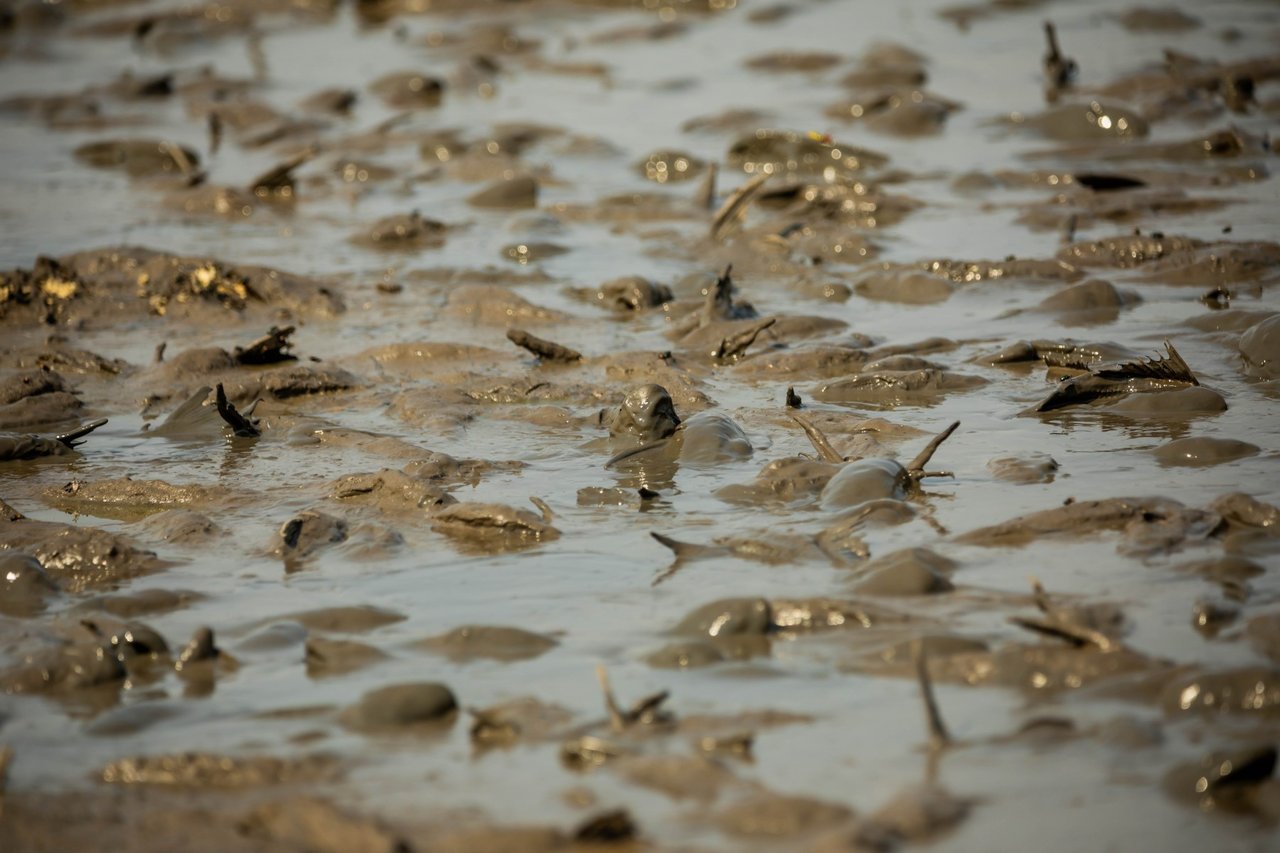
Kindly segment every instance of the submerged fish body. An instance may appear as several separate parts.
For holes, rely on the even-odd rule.
[[[912,405],[926,403],[953,391],[962,391],[986,384],[986,380],[980,377],[954,373],[934,367],[917,367],[905,370],[885,369],[862,373],[819,386],[811,392],[814,399],[826,402],[860,402],[894,406],[905,404]]]
[[[35,435],[2,435],[0,439],[0,462],[32,459],[51,456],[67,455],[75,452],[70,448],[55,439],[50,439]]]
[[[606,467],[612,467],[627,460],[632,460],[642,465],[647,462],[657,462],[661,464],[681,463],[695,466],[712,465],[749,458],[754,452],[750,440],[740,426],[729,417],[719,412],[701,412],[678,424],[669,435],[617,454],[606,463]]]
[[[680,426],[683,439],[679,457],[682,462],[694,464],[711,464],[748,458],[752,455],[753,449],[750,440],[740,426],[728,416],[718,412],[702,412],[692,416]]]
[[[841,468],[827,483],[822,491],[820,500],[822,508],[828,511],[852,507],[873,500],[885,498],[904,500],[909,494],[912,484],[912,479],[907,469],[896,460],[884,458],[872,458],[854,461]]]

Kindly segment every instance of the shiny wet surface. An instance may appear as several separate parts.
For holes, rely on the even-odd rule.
[[[202,695],[172,672],[101,697],[4,695],[0,741],[13,748],[9,794],[93,792],[112,761],[193,750],[284,759],[336,755],[340,778],[302,781],[349,808],[396,824],[551,824],[567,830],[605,808],[628,808],[642,837],[663,846],[813,845],[845,824],[813,818],[788,836],[738,835],[714,816],[762,789],[870,813],[926,775],[928,735],[911,667],[883,667],[882,650],[922,635],[960,635],[1000,649],[1062,640],[1035,637],[1007,620],[1035,615],[1030,577],[1066,603],[1115,603],[1127,622],[1121,675],[1054,692],[1032,662],[1022,686],[969,686],[935,675],[939,707],[957,744],[936,760],[937,781],[978,804],[940,843],[952,849],[1160,844],[1178,849],[1265,849],[1275,830],[1277,793],[1241,817],[1169,796],[1165,775],[1213,750],[1278,739],[1274,704],[1251,713],[1186,714],[1161,699],[1185,674],[1257,667],[1275,690],[1276,661],[1245,627],[1276,612],[1277,539],[1184,536],[1169,547],[1141,548],[1114,530],[1046,538],[1018,547],[980,547],[951,537],[1070,501],[1154,496],[1199,509],[1231,491],[1280,503],[1275,383],[1246,373],[1236,344],[1242,331],[1277,310],[1274,267],[1229,284],[1230,309],[1216,313],[1199,298],[1221,280],[1153,275],[1145,266],[1082,270],[1141,297],[1099,315],[1041,309],[1067,281],[1033,276],[965,281],[918,299],[869,299],[858,285],[884,263],[1054,258],[1065,216],[1022,217],[1051,196],[1061,173],[1150,171],[1207,206],[1076,220],[1077,241],[1156,231],[1214,241],[1271,241],[1280,223],[1267,150],[1221,161],[1091,158],[1074,129],[1050,138],[1001,118],[1046,111],[1039,70],[1045,15],[1081,68],[1081,90],[1160,62],[1163,47],[1224,61],[1274,54],[1280,20],[1265,3],[1223,3],[1199,29],[1129,33],[1097,2],[1000,14],[959,29],[929,4],[791,3],[791,15],[753,21],[756,4],[705,16],[678,11],[664,37],[596,38],[628,26],[658,27],[666,16],[542,3],[363,24],[345,4],[330,15],[262,16],[257,36],[104,38],[84,29],[166,4],[111,4],[47,30],[23,24],[9,34],[0,97],[77,91],[131,68],[136,76],[210,66],[227,78],[252,80],[251,96],[286,111],[326,86],[356,89],[356,105],[315,134],[255,148],[229,129],[211,157],[205,119],[175,98],[102,104],[121,127],[53,129],[28,112],[4,116],[0,268],[29,267],[37,257],[121,245],[272,267],[333,282],[347,309],[333,318],[298,313],[294,352],[358,377],[357,390],[263,401],[261,439],[250,443],[214,429],[174,438],[147,435],[144,397],[165,392],[148,416],[170,412],[205,377],[167,377],[151,366],[154,350],[244,346],[267,330],[267,315],[138,316],[56,330],[72,345],[140,367],[127,378],[66,374],[92,415],[111,418],[71,459],[0,463],[0,497],[30,518],[121,532],[172,565],[116,589],[195,592],[187,606],[140,617],[178,648],[204,624],[238,663]],[[839,448],[842,422],[876,416],[920,431],[883,441],[904,462],[952,420],[962,424],[930,464],[955,476],[923,480],[910,522],[856,530],[873,558],[923,545],[955,561],[950,593],[865,599],[914,623],[773,633],[762,654],[679,671],[647,663],[694,607],[728,597],[861,599],[859,566],[800,549],[786,562],[751,560],[732,548],[670,569],[673,553],[648,534],[708,545],[722,538],[812,537],[841,519],[815,502],[739,504],[712,493],[753,479],[768,461],[815,451],[783,407],[791,384]],[[719,166],[722,197],[749,177],[731,164],[730,145],[755,127],[821,134],[889,157],[867,180],[916,204],[844,225],[839,237],[869,240],[875,260],[843,257],[822,240],[819,265],[794,243],[770,255],[746,230],[775,219],[762,205],[748,210],[744,227],[713,243],[695,181],[647,181],[651,152],[674,149]],[[812,333],[817,342],[895,347],[940,336],[954,343],[918,353],[955,374],[987,380],[940,393],[814,403],[830,375],[750,373],[680,342],[664,309],[619,315],[575,294],[621,276],[644,275],[692,303],[729,261],[740,298],[763,316],[815,317],[848,325]],[[604,718],[596,665],[604,663],[623,705],[665,688],[676,719],[715,714],[756,733],[752,763],[724,759],[733,779],[707,798],[668,796],[607,765],[582,774],[561,761],[562,742]],[[1020,417],[1050,392],[1043,364],[991,366],[981,360],[1016,340],[1109,341],[1155,358],[1167,338],[1227,411],[1168,415],[1088,406]],[[669,454],[605,468],[619,449],[596,417],[638,384],[604,359],[631,351],[674,353],[692,388],[741,425],[755,450],[700,461]],[[527,497],[547,502],[558,537],[472,540],[442,531],[425,510],[363,506],[331,497],[337,478],[409,463],[418,448],[487,462],[514,461],[444,485],[458,501],[507,504],[541,517]],[[160,137],[199,151],[209,184],[242,186],[310,144],[317,153],[297,170],[296,202],[233,217],[183,212],[181,187],[88,168],[72,152],[91,140]],[[343,711],[377,688],[411,682],[444,682],[466,709],[529,696],[567,709],[570,721],[504,749],[475,750],[466,713],[426,732],[371,734],[343,723]],[[929,90],[961,104],[932,135],[891,135],[823,113],[848,93],[841,82],[875,41],[901,42],[924,54]],[[126,477],[224,489],[192,503],[219,531],[194,547],[167,542],[144,522],[156,508],[63,499],[64,483]],[[1277,83],[1258,82],[1256,106],[1234,115],[1214,101],[1155,119],[1143,145],[1192,139],[1229,126],[1261,137],[1275,126]],[[555,640],[529,657],[439,655],[419,643],[464,625],[514,626]],[[412,110],[370,149],[346,141],[399,114],[367,88],[372,81],[411,68],[447,81],[440,106]],[[31,635],[81,619],[83,601],[105,589],[57,596],[37,619],[4,617],[0,664],[16,666]],[[382,218],[414,211],[448,226],[443,241],[387,252],[360,240]],[[280,527],[308,509],[345,520],[346,534],[295,561],[277,554]],[[306,639],[357,641],[381,652],[350,672],[319,677],[307,665]],[[1247,441],[1259,451],[1207,465],[1171,465],[1159,447],[1187,437]],[[536,209],[491,208],[466,201],[509,169],[540,177]],[[364,604],[406,617],[361,632],[301,625],[297,613]],[[490,348],[445,365],[378,358],[377,346],[453,342]],[[540,365],[505,338],[512,324],[583,353],[582,364]],[[1264,568],[1241,589],[1181,568],[1232,551]],[[546,381],[570,388],[537,404],[462,400],[447,389],[532,388]],[[495,283],[545,311],[507,320],[484,313],[494,295],[458,296],[465,285]],[[1234,622],[1210,639],[1192,625],[1202,598],[1239,610]],[[784,50],[839,57],[780,72],[748,67],[747,60]],[[732,109],[760,110],[768,116],[728,130],[683,130],[686,122]],[[1053,458],[1054,477],[1000,478],[992,459]],[[638,739],[642,754],[695,755],[691,730]],[[40,347],[53,328],[6,323],[4,348]],[[524,52],[475,33],[494,21],[541,45]],[[341,428],[397,437],[413,447],[320,437]],[[1070,733],[1011,737],[1032,720],[1070,719]],[[513,123],[538,124],[508,163],[502,142]],[[764,709],[804,716],[783,726],[755,725],[749,714]],[[357,159],[387,167],[386,178],[362,182]],[[619,488],[617,504],[582,499],[595,487]],[[703,408],[671,388],[681,419]],[[496,55],[498,73],[475,72],[478,53]],[[606,205],[621,193],[661,195]]]

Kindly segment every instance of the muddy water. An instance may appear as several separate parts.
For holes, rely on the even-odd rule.
[[[199,691],[171,670],[97,692],[37,690],[0,696],[0,742],[14,750],[6,784],[18,843],[62,841],[40,804],[62,803],[102,838],[105,811],[163,813],[171,803],[99,781],[112,761],[199,751],[246,758],[333,755],[342,778],[256,786],[241,800],[212,792],[172,793],[173,810],[205,809],[225,827],[262,802],[307,793],[377,819],[426,850],[451,833],[524,825],[571,829],[607,809],[627,808],[642,839],[662,847],[847,846],[898,791],[929,780],[972,804],[965,818],[936,832],[947,849],[1130,846],[1263,850],[1280,815],[1276,782],[1250,783],[1245,814],[1168,793],[1166,774],[1211,752],[1277,743],[1275,698],[1250,712],[1198,715],[1166,710],[1158,696],[1202,672],[1262,671],[1236,688],[1276,691],[1275,645],[1249,641],[1280,595],[1273,531],[1183,532],[1150,548],[1118,533],[1068,525],[1064,535],[1004,548],[973,545],[962,534],[1071,501],[1158,497],[1200,510],[1229,492],[1280,503],[1275,384],[1244,369],[1240,333],[1277,310],[1275,250],[1245,274],[1135,266],[955,283],[949,298],[924,303],[902,288],[862,295],[882,264],[1055,258],[1067,222],[1042,174],[1138,174],[1172,201],[1112,219],[1077,213],[1075,241],[1157,232],[1233,244],[1274,239],[1280,220],[1271,154],[1261,145],[1234,158],[1163,159],[1142,147],[1197,138],[1229,126],[1261,138],[1274,126],[1280,89],[1261,76],[1245,113],[1227,112],[1219,94],[1133,96],[1151,123],[1148,137],[1100,147],[1004,121],[1044,112],[1042,18],[1051,16],[1080,76],[1058,103],[1085,103],[1111,81],[1160,65],[1164,48],[1224,63],[1275,55],[1280,19],[1266,3],[1179,4],[1200,26],[1160,31],[1125,29],[1110,3],[1051,4],[954,23],[939,3],[803,2],[698,13],[681,3],[657,13],[578,3],[497,4],[368,23],[348,5],[301,4],[225,32],[161,18],[168,4],[75,4],[51,24],[22,17],[6,35],[0,98],[77,93],[129,70],[139,79],[174,71],[177,94],[143,100],[96,95],[97,116],[8,108],[1,130],[0,268],[30,268],[36,257],[128,245],[318,278],[346,304],[341,314],[281,308],[86,312],[57,328],[11,312],[2,323],[6,371],[49,339],[138,366],[118,376],[63,371],[86,405],[72,419],[111,418],[72,456],[0,464],[0,497],[30,519],[117,532],[167,562],[154,574],[51,597],[42,616],[0,616],[0,663],[8,673],[57,637],[75,637],[92,595],[182,589],[187,605],[138,616],[177,649],[202,625],[235,662]],[[934,432],[961,421],[929,466],[955,475],[923,479],[910,522],[856,530],[871,558],[922,545],[954,561],[951,592],[927,596],[859,596],[864,564],[797,546],[841,518],[815,501],[740,504],[712,494],[753,480],[767,461],[815,452],[783,407],[789,384],[839,448],[862,417],[917,429],[880,450],[908,461]],[[747,180],[728,155],[733,140],[760,127],[810,132],[888,156],[866,180],[913,207],[899,222],[892,203],[844,221],[835,237],[794,210],[786,215],[820,233],[804,246],[762,202],[714,242],[696,180],[654,184],[635,165],[654,151],[674,149],[720,167],[721,198]],[[1146,656],[1133,671],[1064,691],[1042,688],[1034,664],[1021,686],[965,685],[932,659],[938,702],[954,742],[933,755],[911,666],[886,667],[876,654],[918,636],[958,635],[1001,649],[1070,647],[1009,622],[1035,616],[1032,576],[1062,605],[1115,604],[1127,630],[1105,654]],[[1044,364],[990,366],[978,359],[1018,340],[1113,342],[1154,359],[1167,339],[1227,410],[1159,415],[1091,405],[1020,417],[1053,389]],[[357,388],[263,401],[260,440],[233,439],[216,425],[175,440],[147,432],[199,385],[252,380],[260,367],[181,375],[151,364],[161,341],[169,364],[185,349],[246,345],[273,323],[294,323],[299,366],[350,370]],[[617,450],[595,415],[658,374],[619,377],[602,358],[668,351],[703,405],[672,388],[681,418],[710,404],[742,425],[755,453],[702,466],[670,458],[604,467]],[[339,477],[403,466],[430,451],[506,464],[443,486],[458,501],[549,506],[558,537],[516,548],[449,537],[428,509],[386,510],[332,498]],[[855,599],[911,618],[885,626],[774,633],[766,655],[677,670],[648,663],[695,606],[730,596]],[[573,294],[621,276],[646,276],[692,304],[730,261],[737,295],[764,316],[826,317],[848,325],[801,334],[765,331],[738,367],[670,339],[678,307],[619,316]],[[843,374],[749,372],[750,356],[820,343],[862,345],[861,335],[986,383],[943,393],[816,403],[814,393]],[[465,709],[531,696],[567,710],[565,722],[503,749],[474,750],[466,713],[427,732],[367,732],[342,712],[387,684],[446,683]],[[190,211],[200,189],[88,167],[72,153],[88,141],[140,137],[169,140],[198,153],[207,186],[241,187],[309,145],[316,155],[297,169],[294,204],[256,203],[247,218]],[[960,104],[931,135],[897,135],[825,112],[867,92],[841,82],[879,42],[897,42],[922,54],[926,92]],[[730,781],[703,786],[686,767],[656,787],[621,760],[583,774],[561,763],[561,744],[587,731],[647,756],[696,756],[697,717],[724,717],[716,733],[755,730],[752,762],[719,758]],[[260,145],[226,121],[216,153],[194,90],[202,68],[243,85],[244,97],[299,118],[301,100],[329,86],[358,92],[349,114],[319,116],[322,126]],[[217,526],[205,539],[167,542],[150,506],[67,497],[61,487],[127,478],[220,488],[189,506]],[[555,638],[551,650],[525,660],[452,659],[419,643],[464,625],[512,626]],[[594,670],[603,663],[624,705],[664,688],[681,728],[643,735],[610,732]],[[345,519],[348,539],[297,559],[278,556],[280,527],[306,509]],[[416,211],[447,226],[442,244],[388,251],[355,239],[384,217]],[[1107,313],[1043,310],[1047,296],[1093,277],[1141,297]],[[404,110],[370,92],[372,81],[408,69],[446,82],[439,106]],[[370,664],[321,678],[304,665],[306,641],[354,640],[376,649]],[[1239,439],[1258,451],[1217,464],[1177,465],[1153,451],[1180,438]],[[678,563],[650,532],[701,545],[742,536],[777,544],[774,565],[725,549]],[[466,200],[509,170],[539,177],[536,207],[491,209]],[[297,614],[362,604],[405,617],[361,634],[301,623]],[[443,365],[375,357],[374,347],[431,342],[489,347]],[[582,365],[540,365],[505,339],[514,325],[582,352]],[[1183,567],[1230,554],[1252,560],[1263,572],[1222,585]],[[495,293],[464,301],[468,286],[498,284],[547,314],[492,317]],[[760,71],[746,62],[779,52],[832,55],[815,70]],[[1054,473],[1015,484],[989,463],[1004,457],[1057,461]],[[1192,626],[1198,600],[1238,612],[1213,639]],[[475,402],[449,390],[458,383],[474,393],[512,385],[533,402]],[[726,129],[687,129],[689,121],[735,109],[763,114]],[[548,243],[568,251],[517,264],[506,247]],[[383,180],[342,181],[340,162],[385,166]],[[1231,308],[1215,312],[1199,297],[1222,284]],[[612,505],[579,498],[594,487],[620,489]],[[801,813],[787,797],[810,797],[835,811]],[[787,725],[761,725],[763,710],[801,716]],[[1058,735],[1014,735],[1049,717]],[[733,822],[735,807],[786,818]],[[62,421],[18,430],[55,433]]]

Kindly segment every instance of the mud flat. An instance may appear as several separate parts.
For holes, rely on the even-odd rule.
[[[1118,7],[1111,3],[637,2],[381,2],[9,3],[0,16],[0,822],[0,849],[254,850],[863,849],[1271,849],[1280,823],[1280,385],[1280,210],[1272,177],[1280,102],[1280,12],[1254,2]]]

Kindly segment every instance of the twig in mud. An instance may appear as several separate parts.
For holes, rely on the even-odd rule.
[[[582,360],[582,354],[577,351],[535,336],[521,329],[512,328],[507,331],[507,337],[512,343],[528,351],[542,360],[563,362],[567,363]]]
[[[737,220],[738,216],[757,193],[770,176],[768,173],[761,173],[735,190],[725,201],[713,217],[710,228],[710,235],[713,240],[720,240],[729,225]]]
[[[154,362],[158,364],[163,362],[166,349],[167,349],[167,341],[163,341],[156,345],[154,353]]]
[[[951,739],[943,721],[936,700],[927,663],[923,640],[918,640],[915,644],[914,653],[917,677],[919,682],[930,737],[929,742],[931,752],[940,750],[951,744]]]
[[[216,404],[219,415],[232,429],[234,434],[239,437],[257,437],[262,434],[254,422],[237,411],[236,407],[227,398],[223,386],[220,382],[216,388]]]

